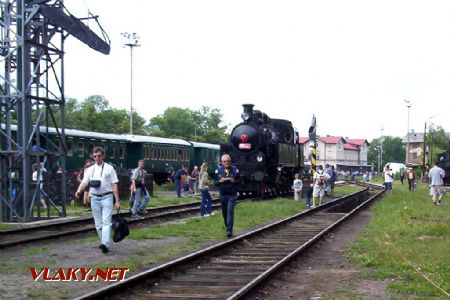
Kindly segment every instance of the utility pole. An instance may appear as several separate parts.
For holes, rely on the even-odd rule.
[[[380,147],[380,174],[383,170],[383,166],[382,168],[383,160],[382,162],[383,156],[383,148],[384,136],[383,134],[384,130],[384,126],[381,126],[380,130],[381,130]]]
[[[406,102],[407,110],[407,138],[406,155],[406,165],[410,164],[409,163],[409,150],[410,136],[409,131],[410,133],[410,114],[411,102],[408,100],[404,100],[405,104]]]
[[[133,49],[134,47],[138,47],[140,46],[139,42],[139,38],[140,38],[136,33],[132,33],[124,32],[120,34],[126,39],[126,42],[124,43],[124,47],[130,47],[130,135],[134,134],[133,133]]]
[[[427,132],[427,122],[435,117],[437,115],[434,115],[430,117],[425,121],[424,131],[423,142],[423,162],[422,160],[423,165],[422,170],[423,168],[423,173],[425,173],[426,168],[428,164],[428,148],[426,144]]]

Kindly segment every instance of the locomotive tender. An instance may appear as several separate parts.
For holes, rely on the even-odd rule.
[[[294,129],[290,121],[282,119],[272,119],[266,114],[258,110],[253,110],[253,104],[243,104],[244,111],[241,116],[244,121],[236,125],[231,132],[229,143],[224,143],[220,145],[220,150],[221,154],[229,154],[234,165],[239,169],[240,177],[238,185],[238,190],[240,194],[250,194],[263,196],[266,193],[274,194],[285,193],[290,191],[294,179],[294,175],[301,172],[304,166],[303,153],[303,149],[302,145],[298,144],[298,134]]]

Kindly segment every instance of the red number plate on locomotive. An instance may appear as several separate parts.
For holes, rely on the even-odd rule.
[[[239,149],[251,149],[251,144],[249,143],[240,143],[239,145]]]

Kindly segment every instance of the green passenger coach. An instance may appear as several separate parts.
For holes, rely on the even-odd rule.
[[[92,159],[91,155],[94,147],[103,147],[105,151],[105,161],[115,166],[120,172],[121,177],[129,177],[130,170],[136,168],[139,160],[144,158],[146,171],[152,175],[156,184],[164,184],[172,174],[182,167],[186,167],[191,171],[194,165],[200,166],[204,161],[210,165],[209,172],[213,173],[219,161],[219,146],[214,144],[191,142],[180,139],[135,135],[126,135],[102,133],[71,129],[65,129],[65,140],[66,170],[75,177],[83,167],[86,160]],[[48,148],[50,144],[56,145],[60,151],[64,151],[55,128],[47,128],[41,127],[40,131],[38,144],[44,155]],[[56,170],[61,162],[57,154],[52,160],[46,162],[46,169]],[[11,125],[12,135],[17,133],[17,125]],[[48,135],[43,133],[48,129]]]
[[[204,143],[194,142],[190,142],[192,146],[190,149],[191,167],[196,166],[200,167],[202,163],[206,162],[209,166],[208,171],[211,176],[213,175],[218,164],[220,160],[220,146],[216,144]]]
[[[127,154],[127,165],[131,168],[135,168],[139,159],[145,159],[145,169],[151,174],[153,174],[155,183],[160,185],[166,182],[170,174],[182,167],[190,167],[190,154],[189,150],[192,146],[189,142],[179,139],[175,139],[147,136],[137,136],[125,135],[128,141]]]

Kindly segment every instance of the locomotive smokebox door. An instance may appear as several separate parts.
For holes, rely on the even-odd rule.
[[[264,178],[265,176],[263,172],[259,171],[258,171],[254,173],[254,180],[259,182],[264,180]]]

